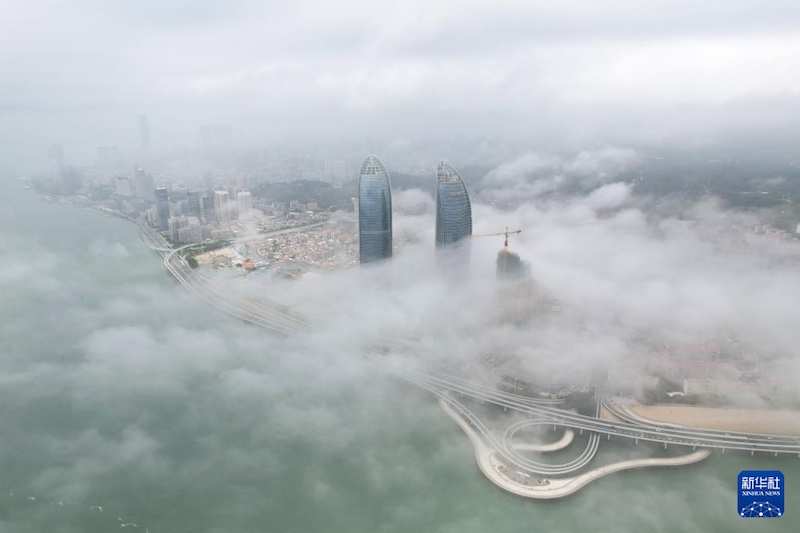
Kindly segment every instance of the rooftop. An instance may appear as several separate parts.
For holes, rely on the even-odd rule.
[[[360,175],[384,175],[389,176],[385,166],[376,156],[371,154],[366,158],[362,164],[360,171]]]
[[[455,183],[464,182],[461,176],[446,160],[442,160],[438,162],[436,175],[438,183]]]

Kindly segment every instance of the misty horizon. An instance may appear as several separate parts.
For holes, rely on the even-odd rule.
[[[760,146],[798,138],[800,80],[796,66],[798,10],[794,3],[775,0],[755,7],[747,3],[665,4],[654,1],[631,8],[618,3],[576,2],[571,7],[509,0],[490,8],[474,3],[353,4],[331,7],[309,1],[291,5],[209,1],[189,6],[184,3],[107,5],[89,0],[71,4],[6,5],[2,18],[7,42],[2,81],[0,142],[4,167],[31,173],[49,145],[63,144],[71,162],[82,166],[95,161],[97,147],[112,146],[132,154],[140,149],[138,118],[147,115],[153,152],[179,153],[180,148],[204,148],[203,134],[223,126],[230,146],[240,149],[268,147],[272,145],[326,143],[331,137],[371,148],[375,137],[385,144],[483,136],[504,139],[532,148],[580,150],[609,146],[694,146],[746,142]]]

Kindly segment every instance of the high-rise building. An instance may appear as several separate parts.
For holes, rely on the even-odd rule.
[[[201,221],[206,224],[216,224],[216,216],[214,208],[213,197],[209,196],[203,196],[202,201],[202,214]]]
[[[189,191],[187,194],[186,215],[195,217],[199,220],[201,217],[201,200],[199,191]]]
[[[219,224],[224,224],[232,222],[231,221],[229,199],[229,195],[227,190],[214,190],[214,209],[216,221]]]
[[[547,290],[543,287],[532,277],[530,264],[522,259],[515,253],[505,248],[497,254],[497,294],[498,308],[501,320],[519,323],[524,323],[535,316],[550,315],[559,311],[560,307],[558,301],[551,296]]]
[[[392,257],[392,211],[391,190],[389,174],[384,165],[376,156],[371,155],[366,158],[361,167],[359,175],[359,228],[360,260],[362,264],[386,259]]]
[[[437,247],[453,244],[472,234],[472,215],[469,195],[462,177],[447,161],[439,161],[437,168],[436,223],[436,232],[435,237]]]
[[[496,262],[497,288],[497,302],[500,321],[506,322],[523,323],[531,318],[534,310],[532,279],[530,275],[530,265],[524,261],[516,254],[505,248],[498,253]]]
[[[149,152],[151,147],[150,142],[150,136],[149,123],[147,115],[140,115],[138,121],[139,119],[139,126],[140,146],[141,150],[145,153]]]
[[[203,229],[199,220],[195,217],[190,216],[185,218],[185,221],[178,230],[177,237],[177,242],[189,243],[202,241],[204,237]]]
[[[247,216],[251,212],[253,208],[252,195],[249,191],[241,191],[236,194],[238,216],[240,219]]]
[[[169,229],[169,220],[170,216],[169,201],[169,195],[167,189],[164,187],[159,187],[155,189],[155,200],[158,219],[158,227],[160,231],[163,231]]]
[[[518,282],[530,277],[530,265],[521,259],[519,255],[505,248],[498,253],[496,264],[496,275],[498,281]]]
[[[134,192],[137,197],[146,198],[153,198],[153,194],[155,187],[155,180],[143,170],[138,164],[134,164]]]
[[[179,237],[179,231],[185,224],[185,216],[174,216],[169,218],[168,223],[168,227],[171,240],[178,242]]]
[[[186,215],[186,207],[187,201],[184,199],[180,199],[176,198],[176,191],[173,190],[170,194],[170,213],[171,217],[184,216]]]
[[[169,230],[171,239],[176,242],[187,243],[203,241],[203,231],[199,220],[193,216],[174,216],[169,219]]]
[[[230,186],[226,189],[228,192],[228,216],[230,221],[238,220],[237,199],[237,190],[235,186]]]

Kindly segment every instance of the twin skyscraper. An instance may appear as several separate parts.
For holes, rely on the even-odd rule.
[[[359,223],[360,263],[364,264],[390,258],[392,254],[392,204],[390,178],[385,166],[375,155],[369,155],[361,166],[359,177],[358,209]],[[436,221],[436,246],[443,247],[455,243],[472,234],[472,215],[469,195],[461,175],[446,161],[440,161],[437,166]]]

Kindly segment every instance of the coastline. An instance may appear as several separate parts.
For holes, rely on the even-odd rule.
[[[757,410],[717,407],[703,407],[683,405],[649,405],[631,404],[627,407],[637,415],[655,422],[662,422],[671,423],[693,428],[749,433],[777,434],[792,436],[800,436],[800,412],[791,411]]]

